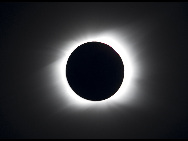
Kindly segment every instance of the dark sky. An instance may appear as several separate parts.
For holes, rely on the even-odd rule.
[[[0,138],[188,138],[188,109],[187,72],[188,64],[187,50],[188,28],[187,24],[188,16],[188,3],[114,3],[94,3],[90,2],[84,3],[0,3],[0,85]],[[133,87],[130,94],[135,94],[134,100],[126,105],[126,100],[122,99],[101,112],[94,107],[75,107],[74,100],[67,102],[64,91],[61,91],[62,97],[58,97],[57,90],[59,86],[56,82],[53,72],[52,64],[61,58],[59,51],[63,51],[67,49],[67,42],[77,41],[90,35],[106,32],[111,30],[122,42],[129,41],[131,53],[136,71],[138,75],[134,80]]]

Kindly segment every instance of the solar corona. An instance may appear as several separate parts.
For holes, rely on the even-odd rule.
[[[129,44],[127,40],[123,40],[116,32],[112,32],[104,32],[100,34],[93,34],[86,36],[74,38],[68,42],[62,43],[59,44],[59,59],[51,65],[53,76],[53,81],[56,88],[57,94],[57,99],[60,100],[62,99],[64,104],[74,107],[76,109],[82,109],[87,107],[91,107],[97,110],[102,109],[108,108],[110,105],[114,105],[116,103],[131,103],[132,99],[134,99],[135,95],[129,93],[132,93],[134,85],[133,76],[135,77],[135,65],[130,50],[131,44]],[[138,75],[137,72],[136,70],[136,75]]]

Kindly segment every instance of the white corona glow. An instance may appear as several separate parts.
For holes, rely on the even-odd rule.
[[[54,69],[53,73],[54,73],[57,84],[58,82],[57,89],[59,89],[59,95],[65,99],[68,104],[71,104],[78,108],[79,108],[83,107],[87,105],[87,107],[93,106],[103,108],[109,104],[113,104],[115,102],[120,102],[128,100],[131,98],[128,91],[129,91],[131,87],[130,86],[132,78],[134,74],[134,69],[132,61],[131,63],[131,58],[129,53],[128,51],[129,45],[124,43],[117,39],[117,36],[112,33],[105,33],[107,34],[102,34],[84,37],[84,39],[78,38],[75,42],[75,40],[66,44],[66,47],[61,47],[63,48],[61,54],[62,58],[61,58],[53,65]],[[123,62],[124,66],[124,78],[122,84],[119,89],[114,95],[107,99],[100,101],[92,101],[84,99],[77,95],[71,88],[68,83],[66,76],[66,67],[67,61],[72,52],[78,47],[83,44],[89,42],[100,42],[108,45],[112,47],[120,56]]]

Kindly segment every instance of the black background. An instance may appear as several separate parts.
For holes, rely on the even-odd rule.
[[[188,4],[175,2],[169,3],[96,3],[89,2],[87,3],[74,3],[0,3],[0,85],[0,138],[187,138],[188,127],[187,64],[187,34]],[[50,71],[46,67],[60,58],[57,54],[60,49],[58,43],[65,42],[78,39],[86,34],[101,32],[106,30],[118,30],[121,35],[127,36],[132,44],[132,55],[140,68],[140,75],[136,82],[136,87],[132,91],[140,95],[131,105],[122,104],[117,104],[108,110],[101,113],[89,108],[84,110],[72,107],[67,110],[59,110],[64,108],[62,103],[67,99],[60,100],[56,100],[55,95],[55,87],[51,87]],[[64,45],[61,49],[67,48]]]

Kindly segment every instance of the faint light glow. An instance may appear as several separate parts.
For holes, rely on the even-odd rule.
[[[121,38],[118,38],[117,34],[107,32],[102,34],[94,35],[89,35],[85,37],[80,37],[76,39],[78,40],[71,41],[63,45],[62,49],[60,53],[62,57],[53,64],[53,72],[55,76],[56,87],[58,90],[59,98],[63,97],[61,98],[66,99],[67,104],[73,106],[75,106],[75,108],[83,108],[87,107],[104,108],[109,106],[107,105],[112,105],[119,102],[124,103],[130,100],[133,96],[134,95],[130,95],[130,92],[132,88],[131,85],[133,85],[132,81],[135,74],[135,72],[134,65],[132,61],[131,54],[129,51],[130,46],[129,43],[125,44],[125,41],[122,41]],[[83,44],[88,42],[92,42],[92,41],[96,42],[100,42],[108,45],[112,47],[120,56],[123,62],[124,66],[124,78],[121,86],[117,92],[112,96],[109,98],[102,101],[90,101],[82,98],[75,93],[71,88],[68,83],[66,76],[66,67],[67,61],[71,53],[79,46]]]

